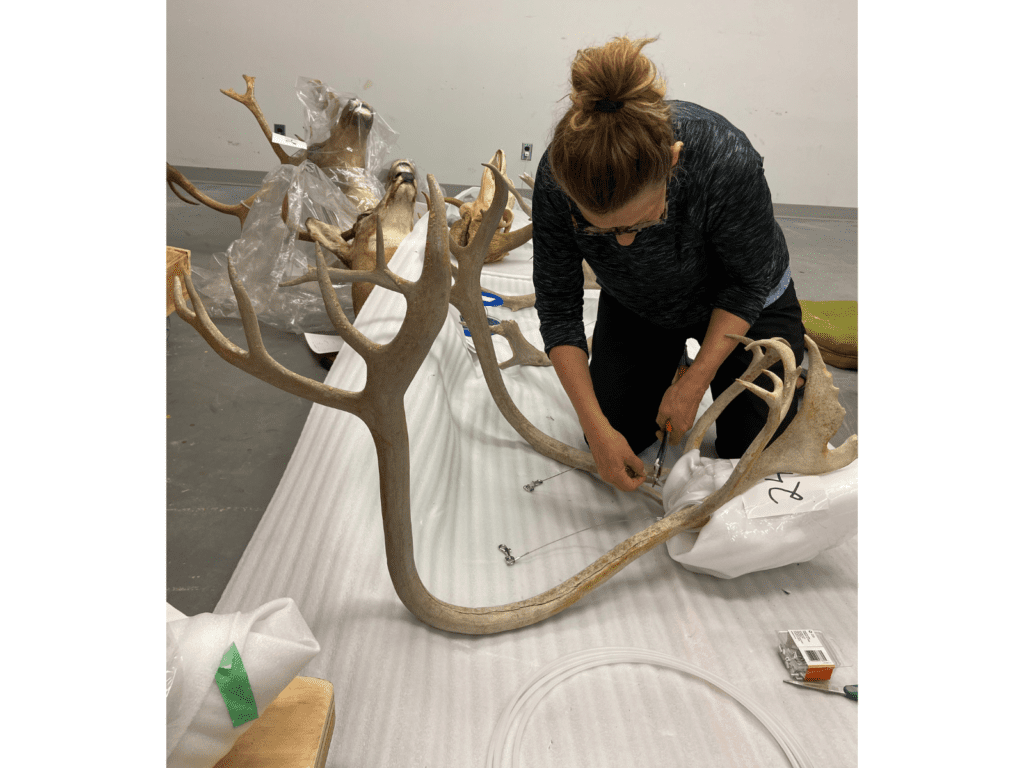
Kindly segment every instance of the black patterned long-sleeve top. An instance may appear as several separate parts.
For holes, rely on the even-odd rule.
[[[744,134],[723,117],[693,103],[674,101],[670,103],[675,139],[685,144],[669,184],[667,223],[640,231],[630,246],[620,246],[614,235],[588,235],[577,232],[575,220],[580,228],[590,225],[577,206],[554,182],[546,150],[538,165],[532,200],[535,298],[546,352],[559,345],[574,345],[587,351],[583,320],[583,258],[591,265],[600,286],[623,305],[661,327],[678,328],[706,321],[715,307],[725,309],[753,325],[763,308],[780,297],[790,281],[789,256],[784,234],[774,217],[770,191],[764,174],[763,161]]]

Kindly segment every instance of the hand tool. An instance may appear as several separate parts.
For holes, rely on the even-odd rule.
[[[672,431],[671,420],[666,420],[665,426],[663,430],[663,438],[654,465],[655,469],[654,482],[656,486],[660,476],[663,465],[665,455],[669,436]]]
[[[804,682],[787,679],[784,679],[783,682],[828,693],[844,696],[858,702],[858,686],[855,684],[845,686],[841,689],[823,682]]]

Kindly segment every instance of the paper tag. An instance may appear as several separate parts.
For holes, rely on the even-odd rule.
[[[303,150],[307,148],[306,142],[280,134],[274,133],[272,136],[272,142],[278,144]]]
[[[321,334],[304,333],[304,337],[310,349],[317,354],[325,354],[340,351],[344,345],[344,341],[340,336]]]
[[[830,507],[827,491],[820,476],[811,476],[781,472],[766,478],[741,496],[748,519],[753,519],[826,510]]]

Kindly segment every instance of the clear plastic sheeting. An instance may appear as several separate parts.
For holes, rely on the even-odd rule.
[[[341,94],[318,80],[300,77],[296,84],[298,98],[305,108],[307,159],[325,167],[325,175],[344,189],[366,186],[378,200],[384,196],[385,179],[390,163],[388,159],[399,135],[368,105],[353,94]],[[360,168],[345,170],[333,167],[341,156],[361,159]],[[347,132],[339,131],[339,127],[348,124],[352,126]]]
[[[308,267],[316,265],[314,243],[300,241],[297,234],[310,216],[343,229],[350,228],[358,213],[353,205],[314,163],[307,161],[297,166],[283,165],[268,174],[247,218],[241,236],[225,252],[214,254],[215,269],[209,270],[193,265],[193,280],[211,317],[240,317],[228,275],[227,265],[229,258],[235,267],[239,284],[245,289],[261,322],[292,333],[333,331],[316,282],[281,288],[280,283],[307,274]],[[282,218],[282,207],[286,196],[288,200],[288,224]]]
[[[747,574],[811,560],[822,552],[850,540],[857,532],[858,467],[855,459],[849,466],[823,475],[780,473],[764,479],[714,512],[709,522],[698,532],[684,532],[668,540],[666,544],[670,556],[689,570],[728,579]],[[702,458],[695,448],[684,455],[673,467],[664,487],[663,499],[666,515],[698,503],[725,484],[739,460]]]
[[[310,216],[347,231],[361,214],[371,210],[384,195],[391,163],[387,158],[397,140],[397,133],[366,104],[350,94],[340,94],[319,81],[300,77],[297,82],[297,94],[306,111],[307,148],[299,165],[284,164],[268,174],[246,220],[241,236],[225,252],[214,254],[213,269],[193,265],[193,279],[212,318],[240,317],[226,268],[230,259],[261,323],[292,333],[334,333],[315,282],[281,288],[280,282],[306,275],[309,267],[315,267],[315,246],[299,240],[297,234]],[[343,307],[351,312],[351,289],[347,284],[338,293]],[[288,197],[288,223],[282,221],[282,205]],[[426,187],[416,172],[420,191]],[[335,167],[344,160],[347,167]]]

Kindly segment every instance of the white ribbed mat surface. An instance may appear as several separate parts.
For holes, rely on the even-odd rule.
[[[278,597],[292,597],[323,649],[301,674],[329,680],[335,686],[337,715],[328,767],[483,766],[492,731],[505,705],[536,672],[572,651],[627,645],[666,653],[720,676],[755,698],[796,735],[817,767],[857,765],[857,703],[782,683],[787,674],[777,653],[774,630],[806,628],[829,632],[853,666],[836,672],[836,683],[857,682],[857,538],[806,563],[727,580],[687,572],[659,546],[568,610],[538,625],[495,636],[460,636],[426,627],[409,613],[394,594],[385,563],[376,460],[369,431],[355,416],[314,405],[281,483],[218,605],[217,613],[250,610]],[[417,567],[427,588],[443,601],[482,607],[527,598],[573,575],[661,512],[657,503],[637,494],[623,494],[573,471],[526,492],[523,485],[564,468],[533,451],[504,420],[491,398],[453,307],[450,316],[405,397],[410,436]],[[543,701],[524,732],[523,766],[783,766],[789,763],[775,741],[752,715],[715,687],[678,672],[636,664],[619,664],[585,672],[561,685]],[[517,367],[505,372],[506,385],[519,408],[542,430],[574,446],[585,447],[574,413],[553,369]],[[368,337],[382,343],[393,337],[405,312],[404,298],[376,287],[356,323]],[[532,292],[529,243],[499,264],[484,267],[484,287],[510,295]],[[427,222],[424,216],[396,254],[390,267],[410,280],[419,276]],[[366,373],[361,359],[346,346],[325,381],[343,389],[361,390]],[[577,530],[622,519],[551,545],[508,568],[497,546],[505,543],[517,555]],[[534,344],[541,348],[536,312],[487,309],[492,318],[514,317]],[[584,311],[591,324],[596,314],[597,292],[588,292]],[[517,228],[526,222],[517,207]]]

